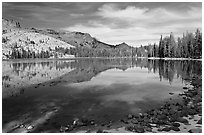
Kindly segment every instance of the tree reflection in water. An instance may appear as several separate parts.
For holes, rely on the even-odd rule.
[[[193,76],[194,75],[202,75],[202,62],[200,61],[178,60],[157,60],[139,59],[123,58],[111,59],[89,58],[91,59],[85,58],[87,59],[78,59],[70,61],[71,60],[57,60],[37,61],[31,62],[33,61],[25,62],[4,62],[3,64],[8,66],[5,68],[9,68],[13,71],[11,72],[17,76],[20,76],[21,73],[26,72],[32,71],[32,74],[29,74],[33,77],[36,76],[38,72],[33,72],[36,71],[45,69],[49,69],[50,71],[54,70],[59,72],[64,69],[74,69],[78,70],[87,69],[92,69],[95,75],[99,73],[100,72],[113,68],[118,68],[122,70],[125,70],[129,68],[134,67],[147,68],[149,72],[158,73],[159,73],[160,80],[165,79],[169,81],[170,83],[173,81],[174,77],[180,77],[183,79],[188,79],[188,78]],[[8,80],[8,78],[10,79],[11,78],[7,75],[2,77],[3,80]],[[5,70],[3,65],[3,72]]]

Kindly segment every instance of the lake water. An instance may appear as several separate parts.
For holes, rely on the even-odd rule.
[[[112,123],[116,123],[121,119],[129,114],[137,114],[159,106],[170,98],[175,99],[177,94],[183,91],[182,87],[188,85],[188,78],[192,75],[202,75],[201,61],[176,61],[170,60],[166,61],[162,60],[134,59],[129,58],[107,59],[97,59],[56,60],[25,60],[3,61],[2,66],[3,73],[2,74],[3,86],[2,94],[3,98],[2,103],[2,113],[3,129],[8,127],[14,123],[32,123],[34,120],[40,128],[36,128],[36,132],[42,131],[51,132],[59,131],[60,126],[70,124],[77,119],[92,119],[98,125],[112,121]],[[173,95],[168,93],[174,93]]]

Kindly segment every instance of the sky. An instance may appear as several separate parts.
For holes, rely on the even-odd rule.
[[[67,3],[59,2],[29,2],[25,3],[21,2],[2,2],[2,17],[8,19],[12,19],[20,22],[22,27],[31,28],[48,28],[64,30],[69,31],[78,31],[88,33],[92,36],[103,42],[115,45],[124,42],[132,46],[137,46],[151,44],[155,43],[158,44],[161,35],[166,36],[173,32],[175,38],[182,35],[187,32],[195,32],[196,28],[202,29],[202,3],[196,2],[179,2],[170,3],[166,2],[162,3],[158,2],[153,3],[147,2],[109,2],[105,3],[99,2],[65,2]]]

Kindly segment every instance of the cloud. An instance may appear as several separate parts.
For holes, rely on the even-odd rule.
[[[202,8],[198,6],[191,6],[185,13],[179,9],[175,9],[160,7],[155,8],[139,7],[130,5],[122,8],[116,4],[104,4],[95,12],[95,16],[101,18],[97,19],[89,20],[88,22],[83,24],[79,23],[69,27],[65,28],[66,30],[87,32],[105,42],[113,44],[117,44],[121,42],[126,42],[134,46],[138,46],[142,44],[154,43],[155,41],[157,44],[161,34],[164,34],[165,37],[167,33],[174,32],[176,36],[180,36],[183,32],[190,31],[194,32],[196,28],[201,28],[202,24]]]
[[[81,17],[85,15],[83,14],[77,14],[74,13],[70,14],[70,16],[75,17]]]
[[[99,10],[96,14],[105,18],[109,18],[124,19],[131,19],[129,20],[136,19],[146,19],[146,16],[143,14],[149,10],[146,8],[137,8],[133,6],[129,6],[124,9],[120,9],[116,7],[118,6],[111,4],[104,4],[103,6],[98,9]]]
[[[104,25],[100,24],[93,24],[96,26],[92,27],[94,26],[87,26],[79,24],[76,24],[76,25],[66,28],[62,28],[69,31],[78,31],[86,33],[89,33],[93,36],[97,36],[95,37],[102,35],[100,34],[105,34],[113,32],[114,31],[110,28]]]
[[[104,4],[103,6],[99,8],[97,13],[95,14],[104,18],[115,19],[118,21],[124,20],[131,23],[135,22],[135,24],[146,25],[144,24],[157,23],[167,23],[167,25],[170,25],[166,22],[173,21],[179,21],[184,20],[182,21],[190,20],[201,19],[202,16],[200,7],[191,7],[191,9],[187,12],[181,12],[172,10],[168,10],[164,8],[160,7],[152,9],[136,7],[137,6],[127,6],[126,8],[122,9],[118,8],[116,5],[110,4]]]

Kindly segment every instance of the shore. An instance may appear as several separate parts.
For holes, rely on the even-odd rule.
[[[148,59],[152,59],[153,60],[157,59],[166,60],[195,60],[202,61],[202,59],[198,59],[188,58],[171,58],[167,57],[163,58],[155,57],[148,57]]]
[[[104,129],[101,128],[91,132],[102,133],[130,133],[134,132],[139,133],[146,133],[144,132],[153,133],[161,133],[165,132],[172,133],[202,133],[202,78],[200,77],[194,77],[190,79],[190,85],[194,86],[192,87],[183,87],[184,91],[184,92],[177,95],[182,99],[179,101],[172,101],[172,99],[166,102],[160,107],[159,108],[150,110],[145,113],[140,113],[139,115],[135,114],[128,114],[126,118],[119,120],[124,124],[120,124],[118,128]],[[88,131],[80,130],[82,131],[77,131],[80,132],[86,132]],[[175,93],[169,93],[172,95]]]

